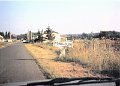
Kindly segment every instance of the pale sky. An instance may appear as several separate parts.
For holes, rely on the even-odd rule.
[[[26,0],[19,1],[21,0],[17,1],[13,0],[15,1],[0,1],[0,31],[10,31],[13,33],[18,34],[25,33],[29,30],[31,30],[33,32],[37,32],[39,28],[39,30],[44,29],[49,25],[54,30],[62,34],[69,34],[67,33],[74,34],[83,33],[83,32],[87,33],[94,32],[98,32],[102,30],[111,30],[120,31],[120,0],[44,0],[34,1],[30,0],[24,1]]]

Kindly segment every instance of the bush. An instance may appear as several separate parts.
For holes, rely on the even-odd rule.
[[[113,61],[109,61],[105,64],[107,64],[107,67],[103,67],[102,69],[104,69],[100,72],[103,74],[108,74],[108,76],[119,77],[120,77],[120,64],[117,62]]]
[[[87,66],[87,64],[86,63],[82,63],[84,62],[82,61],[78,58],[72,57],[58,57],[53,60],[57,61],[68,62],[74,62],[79,64],[83,66]]]

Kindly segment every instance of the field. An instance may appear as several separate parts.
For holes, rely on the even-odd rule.
[[[75,61],[80,64],[84,64],[82,65],[86,67],[88,66],[91,70],[92,71],[99,73],[105,74],[111,76],[115,77],[119,77],[120,75],[120,40],[113,40],[105,39],[101,40],[97,39],[92,39],[94,40],[78,40],[74,41],[74,45],[73,48],[70,48],[66,49],[66,58],[73,59],[71,60]]]
[[[80,65],[73,62],[64,62],[53,60],[57,57],[59,56],[56,54],[56,50],[59,50],[56,48],[51,46],[47,46],[42,44],[35,45],[29,44],[27,44],[25,45],[28,50],[33,55],[37,62],[40,67],[41,68],[43,69],[43,73],[48,77],[46,78],[51,78],[66,77],[87,77],[94,76],[98,76],[100,75],[95,75],[89,72],[89,69],[85,69]]]
[[[48,77],[46,78],[51,78],[66,77],[70,77],[68,78],[73,77],[100,77],[100,75],[99,74],[95,74],[90,71],[89,68],[83,68],[83,66],[78,64],[74,62],[68,62],[56,61],[56,57],[57,58],[60,56],[55,52],[58,51],[59,51],[59,49],[55,47],[42,44],[27,44],[25,45],[28,50],[33,56],[40,68],[42,68],[44,75]]]
[[[33,55],[37,62],[40,67],[41,68],[42,68],[45,75],[47,75],[48,78],[65,77],[103,77],[109,77],[107,76],[115,77],[119,77],[120,71],[120,45],[119,47],[120,42],[119,41],[111,40],[108,39],[104,40],[94,39],[96,40],[75,40],[73,43],[73,48],[66,48],[66,55],[63,57],[59,57],[59,51],[61,51],[57,48],[47,44],[27,44],[25,45],[29,52]]]

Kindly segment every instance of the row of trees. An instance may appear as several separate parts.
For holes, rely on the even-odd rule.
[[[102,31],[97,35],[93,37],[100,38],[101,39],[102,38],[111,39],[115,39],[120,38],[120,32],[112,31]]]
[[[0,35],[4,37],[5,39],[9,39],[10,38],[10,34],[12,33],[6,31],[4,34],[4,32],[0,32]]]
[[[52,35],[53,32],[56,32],[54,31],[48,26],[48,29],[47,27],[45,31],[41,30],[40,32],[39,29],[37,33],[38,37],[38,38],[33,41],[37,42],[35,41],[42,42],[46,40],[46,39],[49,40],[53,40],[54,38]],[[43,37],[43,34],[46,34],[46,37]]]
[[[100,31],[100,33],[90,33],[86,34],[88,33],[76,34],[70,34],[68,35],[68,39],[90,39],[88,40],[95,38],[99,38],[100,39],[104,38],[109,39],[115,39],[120,38],[120,32],[112,31]]]

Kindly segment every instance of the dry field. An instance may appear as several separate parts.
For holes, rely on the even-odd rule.
[[[65,57],[59,57],[58,53],[59,51],[59,49],[55,47],[43,44],[33,44],[35,45],[29,44],[25,45],[35,58],[42,69],[46,72],[51,75],[52,78],[61,77],[91,77],[89,76],[98,77],[109,76],[116,77],[120,77],[120,40],[112,40],[106,39],[102,40],[96,39],[92,39],[94,40],[75,40],[73,43],[73,48],[66,48],[66,53]]]
[[[98,73],[100,73],[114,76],[115,77],[119,77],[120,75],[120,40],[113,40],[105,39],[103,40],[95,39],[93,40],[78,40],[74,41],[73,48],[70,48],[66,49],[67,55],[66,53],[66,58],[69,58],[67,57],[74,59],[72,60],[76,59],[80,61],[77,62],[80,64],[87,64],[87,66],[90,66],[88,67],[92,69],[90,70]]]
[[[83,68],[82,65],[80,65],[74,62],[68,62],[56,61],[55,58],[58,57],[58,53],[57,55],[56,51],[60,50],[55,47],[42,44],[27,44],[25,45],[29,52],[33,55],[34,59],[36,59],[36,60],[38,64],[43,70],[44,74],[50,74],[46,76],[48,77],[46,78],[51,78],[66,77],[70,77],[68,78],[73,77],[100,77],[100,75],[98,74],[94,74],[88,70],[90,69],[88,68]]]

